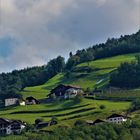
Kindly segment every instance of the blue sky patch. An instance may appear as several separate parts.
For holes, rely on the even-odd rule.
[[[5,39],[0,39],[0,56],[5,57],[6,57],[11,53],[13,44],[13,40],[10,38],[3,38]]]

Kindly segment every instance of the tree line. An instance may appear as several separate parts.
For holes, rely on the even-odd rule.
[[[138,59],[134,62],[129,63],[127,62],[121,64],[120,67],[118,67],[117,71],[112,74],[110,80],[110,85],[113,86],[121,88],[128,88],[126,89],[132,88],[136,88],[140,86],[140,56],[136,56],[136,59]]]
[[[109,57],[117,55],[132,53],[140,52],[140,29],[136,34],[121,36],[120,38],[116,39],[115,38],[109,39],[104,43],[95,45],[86,49],[79,50],[73,55],[71,51],[69,55],[70,56],[66,65],[67,70],[68,69],[71,69],[76,65],[80,63],[81,63],[98,59],[102,58]]]
[[[20,94],[19,95],[19,91],[23,90],[25,87],[32,86],[36,86],[44,83],[52,77],[58,73],[62,72],[64,68],[65,64],[64,58],[60,56],[58,56],[58,57],[49,61],[48,64],[43,66],[39,67],[26,68],[22,70],[15,70],[9,73],[4,73],[0,74],[0,99],[3,100],[6,98],[16,97],[18,98],[22,98]]]

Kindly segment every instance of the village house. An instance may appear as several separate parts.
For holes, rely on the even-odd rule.
[[[120,124],[127,121],[127,117],[126,117],[122,115],[117,114],[113,114],[107,118],[107,122]]]
[[[93,124],[93,125],[100,124],[104,123],[106,121],[99,119],[98,119],[94,121]]]
[[[29,97],[27,97],[25,102],[27,106],[28,105],[32,105],[39,104],[39,101],[33,97],[31,96]]]
[[[17,98],[7,98],[9,99],[5,99],[5,107],[9,106],[16,105],[19,103],[19,99]]]
[[[41,129],[41,128],[50,126],[50,122],[39,122],[36,126],[37,129]]]
[[[94,121],[90,120],[88,120],[87,119],[86,124],[91,125],[101,124],[105,122],[104,120],[98,119]]]
[[[57,123],[57,121],[56,120],[52,120],[48,122],[40,121],[40,122],[36,124],[36,128],[38,129],[42,129],[41,128],[50,126],[58,124]]]
[[[86,120],[86,124],[89,125],[93,125],[93,121],[91,120]]]
[[[13,134],[20,134],[22,131],[26,126],[27,125],[23,122],[19,120],[15,120],[11,121],[11,125],[10,123],[11,127],[11,130]]]
[[[74,86],[69,86],[71,85],[66,86],[68,85],[61,85],[63,84],[60,85],[53,89],[49,95],[47,95],[51,98],[54,94],[55,97],[66,98],[64,99],[73,98],[75,97],[79,94],[84,94],[84,90],[83,92],[82,88]]]
[[[19,120],[11,120],[3,118],[0,118],[0,135],[4,135],[15,134],[20,134],[22,131],[26,126],[26,124]]]

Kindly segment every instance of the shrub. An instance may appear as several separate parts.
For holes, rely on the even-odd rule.
[[[100,105],[100,109],[105,109],[107,107],[104,105]]]
[[[35,120],[35,124],[37,125],[38,124],[41,122],[43,122],[43,118],[39,118]]]
[[[134,100],[133,101],[129,110],[130,111],[132,111],[140,109],[140,99],[138,98]]]
[[[50,125],[54,125],[58,123],[58,119],[54,116],[51,118]]]
[[[85,125],[87,123],[83,120],[78,120],[73,124],[76,126],[81,125]]]

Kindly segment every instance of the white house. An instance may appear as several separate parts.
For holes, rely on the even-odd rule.
[[[20,134],[22,131],[26,126],[22,121],[16,120],[10,120],[8,119],[0,118],[0,135],[4,135],[15,134]]]
[[[17,98],[7,98],[9,99],[5,99],[5,106],[17,105],[16,104],[18,103],[19,99]]]
[[[20,106],[25,106],[26,104],[26,102],[24,101],[20,101],[19,105],[20,103]]]
[[[78,90],[73,88],[71,88],[67,90],[66,91],[64,95],[65,100],[67,98],[72,98],[76,96],[77,96],[78,92]]]
[[[11,135],[12,134],[19,134],[25,129],[26,125],[26,124],[19,120],[12,120],[10,124]]]
[[[77,96],[79,94],[83,94],[84,93],[82,89],[80,88],[70,87],[72,88],[67,89],[64,95],[65,100],[66,99],[69,98],[73,98]]]
[[[114,114],[112,115],[107,118],[107,122],[120,124],[127,121],[127,118],[125,116],[117,114]]]
[[[64,99],[71,98],[72,98],[78,95],[79,94],[84,94],[84,91],[79,87],[68,85],[63,85],[61,84],[59,85],[55,88],[51,90],[50,95],[49,93],[48,97],[52,98],[52,95],[60,98],[66,98]]]

